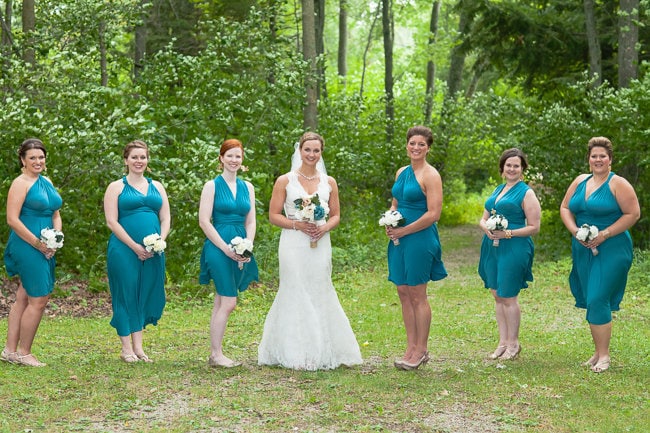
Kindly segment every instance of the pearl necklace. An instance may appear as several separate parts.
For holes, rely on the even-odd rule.
[[[318,172],[316,175],[312,176],[308,176],[304,174],[299,170],[297,170],[297,173],[302,177],[308,181],[312,181],[318,178],[319,176]]]

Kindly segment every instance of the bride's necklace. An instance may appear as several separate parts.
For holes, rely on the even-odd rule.
[[[308,181],[312,181],[318,178],[319,176],[319,174],[318,173],[313,176],[308,176],[304,174],[299,170],[297,170],[297,173],[302,177]]]

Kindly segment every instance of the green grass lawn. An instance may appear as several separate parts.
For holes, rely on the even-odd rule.
[[[569,261],[536,263],[534,284],[522,294],[521,357],[512,362],[498,362],[485,359],[498,342],[491,295],[483,288],[476,272],[479,238],[476,227],[440,228],[449,278],[428,286],[433,313],[430,342],[431,362],[419,371],[396,371],[391,362],[403,352],[405,339],[395,287],[388,282],[383,261],[377,269],[335,274],[335,285],[362,349],[363,366],[316,372],[303,372],[257,366],[256,360],[265,314],[273,300],[274,290],[259,285],[246,292],[231,318],[225,341],[227,355],[244,362],[242,367],[228,370],[207,368],[206,361],[209,349],[208,326],[212,301],[208,295],[182,296],[170,292],[167,308],[158,326],[145,330],[145,348],[156,363],[125,364],[119,360],[119,342],[107,318],[44,318],[33,351],[49,365],[41,370],[0,363],[0,432],[466,432],[647,432],[650,424],[650,323],[648,287],[632,287],[645,277],[632,277],[621,311],[615,315],[612,349],[613,364],[608,372],[598,375],[579,365],[592,354],[592,345],[583,310],[574,309],[567,283]],[[0,336],[6,333],[6,318],[0,321]]]

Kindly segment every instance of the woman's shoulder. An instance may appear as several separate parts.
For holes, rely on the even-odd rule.
[[[295,175],[293,172],[288,172],[279,176],[276,180],[276,185],[287,185],[292,175],[296,176]]]

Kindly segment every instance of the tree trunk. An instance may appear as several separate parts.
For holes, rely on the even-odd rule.
[[[438,24],[441,1],[439,0],[435,0],[433,3],[430,24],[428,44],[428,51],[429,59],[427,63],[426,91],[425,108],[425,115],[424,124],[427,125],[431,122],[433,102],[433,98],[435,90],[435,78],[436,66],[433,53],[436,42],[438,30]]]
[[[324,36],[325,14],[325,0],[314,0],[315,12],[316,16],[315,21],[316,54],[318,58],[317,67],[318,82],[317,87],[317,97],[319,101],[321,98],[327,98],[327,92],[325,74],[324,47]]]
[[[638,42],[638,28],[637,24],[639,17],[639,0],[620,0],[619,20],[618,53],[618,82],[619,88],[627,88],[632,80],[637,78],[638,58],[638,52],[636,46]]]
[[[101,19],[98,24],[99,49],[100,55],[100,63],[101,87],[108,87],[107,61],[106,29],[106,20]]]
[[[394,83],[393,76],[393,48],[394,34],[392,8],[392,0],[382,0],[382,17],[383,35],[384,49],[385,71],[384,81],[385,85],[385,91],[386,139],[386,143],[392,142],[394,131],[394,100],[393,87]]]
[[[23,58],[24,62],[32,66],[35,65],[34,35],[35,25],[35,0],[23,0],[22,19],[22,28],[26,38],[23,53]]]
[[[451,51],[450,56],[450,61],[449,74],[447,82],[448,86],[448,97],[453,99],[461,87],[464,64],[465,58],[465,54],[461,45],[461,42],[465,35],[471,21],[469,16],[463,7],[460,14],[458,28],[458,39]]]
[[[134,80],[138,79],[144,67],[144,58],[146,53],[147,35],[146,19],[147,19],[146,7],[150,0],[140,0],[139,11],[140,19],[135,27],[134,34],[134,61],[133,70]]]
[[[303,125],[306,130],[317,131],[318,125],[317,86],[317,63],[316,48],[315,23],[314,0],[302,0],[302,34],[303,56],[309,67],[305,75],[305,85],[306,101],[303,112]]]
[[[346,83],[347,69],[347,16],[347,0],[339,0],[339,19],[338,38],[337,69],[340,82],[345,87]]]
[[[380,14],[381,8],[380,6],[377,6],[368,34],[367,42],[364,50],[363,57],[362,73],[361,78],[359,94],[360,98],[363,98],[364,84],[365,80],[365,76],[367,65],[367,58],[370,48],[372,42],[372,38],[376,24]]]
[[[594,0],[583,0],[586,26],[586,34],[587,38],[589,55],[590,75],[592,82],[592,87],[599,87],[602,83],[602,54],[598,36],[598,32],[596,27],[595,4]]]
[[[12,49],[13,43],[12,29],[13,11],[12,0],[7,0],[3,17],[1,9],[0,11],[0,21],[2,37],[0,42],[1,46],[1,50],[3,69],[2,67],[3,72],[9,70],[11,62]]]

